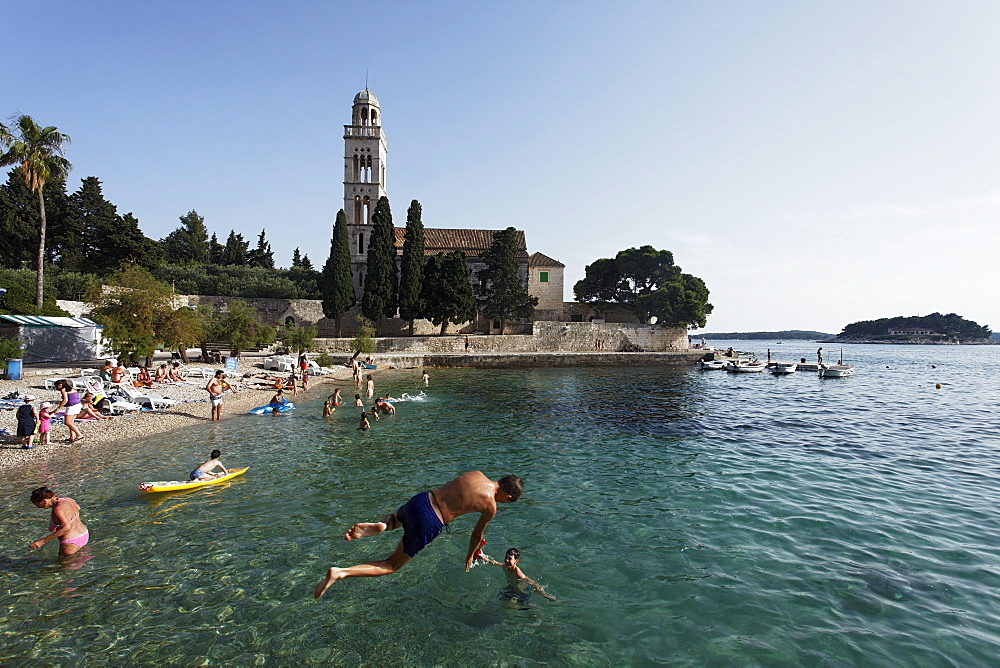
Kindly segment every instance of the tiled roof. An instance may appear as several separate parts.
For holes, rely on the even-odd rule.
[[[529,259],[529,267],[564,267],[566,266],[562,263],[539,252],[534,252]]]
[[[490,247],[492,243],[494,230],[447,229],[429,228],[424,228],[424,252],[425,256],[435,255],[442,252],[461,250],[468,256],[478,257]],[[516,235],[516,244],[517,248],[516,257],[523,258],[527,257],[525,236],[523,231],[517,230]],[[402,251],[405,234],[405,228],[395,227],[395,244],[398,254]]]

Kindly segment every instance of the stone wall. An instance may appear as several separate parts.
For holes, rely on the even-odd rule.
[[[466,335],[450,336],[383,337],[376,339],[376,353],[447,354],[474,354],[553,352],[594,352],[598,339],[604,342],[603,351],[614,352],[634,346],[646,351],[662,352],[688,349],[687,331],[682,328],[663,328],[647,325],[625,325],[609,323],[579,323],[535,322],[532,334],[516,335],[468,335],[469,349],[465,349]],[[353,340],[349,338],[322,338],[315,341],[314,352],[353,353]]]

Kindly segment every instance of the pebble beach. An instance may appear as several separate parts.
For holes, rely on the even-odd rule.
[[[137,439],[210,421],[211,408],[205,387],[210,379],[194,376],[184,383],[161,383],[147,389],[149,393],[182,402],[168,408],[130,412],[105,420],[77,420],[84,437],[73,444],[68,443],[68,428],[60,421],[53,421],[49,445],[41,445],[36,437],[33,449],[22,449],[16,433],[16,406],[24,402],[6,402],[0,412],[0,427],[7,434],[0,433],[0,472],[8,472],[54,456],[61,457],[73,452],[96,448],[107,448],[111,454]],[[250,409],[268,403],[275,389],[246,381],[245,374],[263,373],[262,369],[252,363],[242,360],[238,371],[227,374],[237,393],[225,392],[222,419],[245,413]],[[0,398],[14,393],[35,395],[37,407],[43,402],[58,403],[60,394],[56,389],[45,389],[45,378],[74,377],[53,375],[30,375],[16,381],[0,380]],[[326,376],[311,376],[308,395],[317,396],[320,392],[316,389],[333,381],[350,384],[349,389],[353,390],[352,371],[348,368],[338,367]],[[213,370],[217,367],[189,363],[188,368]],[[296,398],[289,393],[288,399],[294,402]]]

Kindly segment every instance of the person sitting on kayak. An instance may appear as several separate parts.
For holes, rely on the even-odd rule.
[[[226,475],[230,472],[220,461],[221,451],[217,449],[211,452],[211,458],[190,473],[190,477],[191,481],[208,480],[213,479],[221,476]],[[222,473],[213,473],[216,467],[222,468]]]

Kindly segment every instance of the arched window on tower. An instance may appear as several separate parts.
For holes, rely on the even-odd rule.
[[[363,107],[361,110],[361,125],[367,125],[368,123],[368,109]]]
[[[370,224],[372,211],[371,210],[371,201],[369,196],[365,196],[363,199],[363,204],[364,216],[361,222],[365,224]]]
[[[372,124],[373,126],[378,125],[378,113],[377,111],[373,109],[371,113],[371,118]]]
[[[369,154],[366,161],[365,178],[365,183],[372,183],[372,158]]]
[[[364,246],[364,233],[360,232],[358,236],[358,254],[363,255],[365,251]]]
[[[353,181],[358,182],[360,177],[359,164],[359,159],[356,154],[353,158]]]
[[[360,224],[365,222],[362,217],[363,215],[363,207],[362,200],[360,196],[355,196],[354,201],[354,211],[353,220],[354,224]]]

